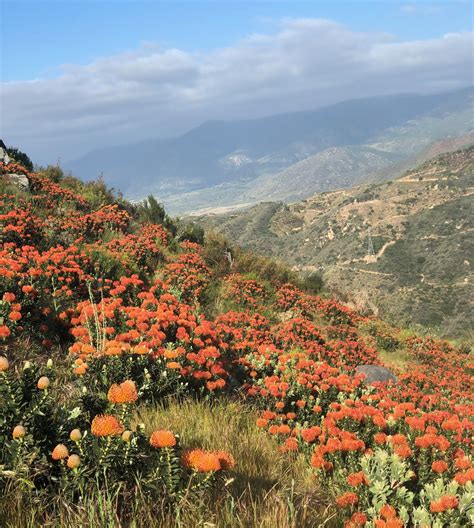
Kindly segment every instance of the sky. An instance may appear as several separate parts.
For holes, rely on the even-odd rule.
[[[76,158],[89,151],[100,147],[180,134],[208,119],[254,118],[276,113],[314,108],[347,99],[380,94],[407,92],[427,93],[455,89],[473,84],[473,3],[468,0],[399,1],[393,0],[261,1],[93,0],[0,0],[0,70],[1,84],[0,133],[6,144],[18,146],[39,163]]]

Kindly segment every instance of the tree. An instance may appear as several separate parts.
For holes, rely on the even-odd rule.
[[[7,147],[7,153],[13,160],[21,165],[30,172],[34,171],[33,170],[33,164],[31,160],[28,155],[21,151],[17,148],[13,147]]]

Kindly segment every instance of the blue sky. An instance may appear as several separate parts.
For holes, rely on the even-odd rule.
[[[7,144],[20,146],[41,164],[58,158],[73,159],[95,148],[181,134],[207,120],[253,118],[284,112],[311,109],[354,98],[407,92],[430,93],[452,90],[473,84],[473,55],[472,2],[467,0],[437,1],[358,1],[222,1],[58,0],[0,0],[1,49],[0,136]]]
[[[298,18],[325,18],[337,21],[359,31],[381,31],[390,33],[400,39],[422,39],[439,36],[445,33],[472,30],[472,2],[463,0],[445,1],[352,0],[308,1],[235,1],[229,0],[211,1],[103,0],[0,0],[2,8],[2,80],[25,80],[34,78],[55,76],[63,64],[87,64],[98,57],[110,55],[133,49],[145,42],[154,42],[166,47],[175,47],[188,51],[205,50],[232,45],[235,41],[253,33],[272,33],[275,22],[285,17]]]

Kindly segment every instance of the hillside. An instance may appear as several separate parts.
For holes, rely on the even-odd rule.
[[[170,219],[157,204],[134,205],[118,197],[100,181],[86,183],[48,171],[34,174],[14,162],[0,165],[0,523],[7,528],[30,526],[135,526],[157,528],[214,526],[218,528],[287,528],[387,526],[469,526],[473,520],[473,473],[469,444],[472,435],[471,360],[468,347],[419,335],[364,315],[333,298],[319,296],[285,267],[234,246],[230,259],[226,240],[209,234],[204,238]],[[426,184],[437,186],[432,210],[449,204],[438,191],[466,199],[471,181],[464,176],[472,161],[472,149],[427,164],[397,183],[363,190],[333,217],[330,239],[339,233],[338,220],[356,232],[361,207],[380,212],[374,192],[408,186],[415,194]],[[336,192],[315,198],[314,207],[266,209],[254,217],[256,226],[280,214],[291,216],[294,233],[322,214]],[[405,233],[403,224],[392,221],[393,239]]]
[[[74,174],[84,179],[93,179],[102,174],[107,184],[120,189],[127,198],[138,199],[152,193],[173,213],[184,213],[206,208],[258,202],[265,197],[286,201],[305,198],[317,192],[360,183],[361,177],[412,158],[435,141],[473,132],[473,89],[469,88],[453,92],[423,96],[406,94],[353,100],[314,110],[272,116],[253,120],[208,122],[177,138],[122,145],[94,151],[65,165]]]
[[[288,205],[280,203],[262,203],[244,211],[201,217],[200,221],[205,225],[219,230],[236,243],[262,254],[276,257],[304,272],[322,271],[327,288],[341,294],[358,308],[371,310],[384,317],[402,324],[417,323],[438,329],[446,335],[457,336],[470,331],[474,322],[472,309],[474,248],[473,241],[474,146],[449,153],[442,154],[410,171],[398,179],[382,183],[367,184],[353,188],[318,194],[306,200]],[[369,227],[376,257],[367,260]]]

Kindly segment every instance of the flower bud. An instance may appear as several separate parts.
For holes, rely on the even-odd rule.
[[[0,356],[0,372],[4,372],[4,371],[8,370],[9,366],[9,362],[7,358],[3,356]]]
[[[49,360],[48,358],[47,365],[46,363],[47,368],[52,368],[53,366],[53,362],[51,358]]]
[[[41,390],[45,390],[49,387],[50,383],[50,381],[48,377],[44,376],[40,378],[37,383],[37,388]]]
[[[30,361],[27,361],[24,363],[23,370],[27,370],[28,369],[32,367],[30,366],[32,366]]]
[[[70,439],[75,442],[79,442],[82,438],[82,435],[80,430],[78,429],[73,429],[70,433]]]
[[[79,456],[75,454],[73,454],[69,456],[67,462],[67,466],[71,469],[75,469],[80,466],[81,462],[81,460]]]
[[[124,442],[130,442],[132,435],[132,431],[128,430],[126,430],[122,433],[121,437]]]
[[[12,435],[14,439],[19,439],[23,438],[26,434],[26,430],[23,426],[19,425],[17,425],[13,430],[13,431]]]
[[[52,452],[52,456],[53,460],[61,460],[69,456],[69,452],[67,447],[63,444],[58,444],[54,449]]]

